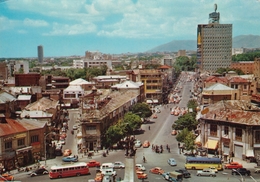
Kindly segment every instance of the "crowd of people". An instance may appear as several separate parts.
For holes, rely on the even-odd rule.
[[[153,145],[152,143],[152,150],[156,153],[160,153],[158,154],[163,153],[164,149],[163,150],[163,145]],[[167,151],[170,153],[170,147],[167,143],[166,146],[165,145]]]

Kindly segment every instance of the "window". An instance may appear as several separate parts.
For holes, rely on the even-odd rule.
[[[242,141],[242,129],[238,128],[236,128],[235,133],[235,140],[240,141]]]
[[[228,126],[224,126],[224,135],[228,135],[229,133],[229,127]]]
[[[259,145],[260,141],[260,131],[255,131],[255,143],[258,143]]]
[[[25,138],[21,138],[23,139],[18,139],[18,148],[20,146],[24,146],[25,144]]]
[[[244,89],[247,89],[247,85],[244,85]]]
[[[5,149],[12,149],[12,141],[7,141],[9,142],[5,142]]]
[[[31,137],[31,143],[38,142],[39,142],[39,136],[37,135],[35,135]]]
[[[94,126],[90,126],[86,127],[86,130],[96,130],[96,127]]]
[[[211,124],[210,127],[210,136],[217,136],[217,125],[215,124]]]

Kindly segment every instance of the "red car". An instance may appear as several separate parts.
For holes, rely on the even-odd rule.
[[[151,173],[162,175],[160,174],[164,173],[164,170],[163,170],[159,167],[155,167],[151,169],[148,171]]]
[[[225,165],[224,168],[227,169],[234,169],[243,168],[243,165],[237,162],[232,162],[230,163]]]
[[[100,162],[99,162],[95,160],[90,160],[87,164],[88,167],[100,167]]]

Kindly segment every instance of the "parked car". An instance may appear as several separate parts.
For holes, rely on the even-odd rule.
[[[141,164],[137,164],[135,165],[136,169],[136,170],[141,171],[145,171],[147,169]]]
[[[136,140],[134,141],[135,145],[135,148],[138,148],[142,146],[142,144],[140,140]]]
[[[95,160],[90,160],[87,164],[88,167],[100,167],[100,162],[99,162]]]
[[[177,135],[177,131],[176,130],[172,130],[171,135]]]
[[[145,140],[143,144],[143,148],[148,148],[150,145],[149,141],[147,140]]]
[[[147,174],[146,174],[142,171],[136,171],[137,178],[140,179],[147,179]]]
[[[151,169],[150,168],[149,172],[155,174],[159,174],[160,175],[164,173],[164,170],[162,168],[158,167],[155,167]]]
[[[125,164],[123,162],[117,161],[115,162],[114,163],[114,168],[117,169],[124,169],[125,168]]]
[[[11,175],[7,173],[3,173],[5,174],[0,175],[0,181],[14,181],[14,176]]]
[[[67,144],[66,143],[65,138],[60,138],[59,143],[63,145]]]
[[[170,166],[177,166],[176,160],[173,158],[169,158],[168,161],[167,161]]]
[[[208,168],[205,169],[197,171],[197,176],[206,176],[215,177],[216,175],[215,171],[212,170]]]
[[[223,167],[226,169],[234,169],[243,168],[243,165],[237,162],[231,162],[227,164]]]
[[[63,157],[62,160],[64,162],[77,162],[78,160],[78,156],[66,156],[68,157]]]
[[[48,170],[44,168],[38,168],[40,169],[36,169],[36,170],[31,172],[29,175],[32,177],[36,176],[41,175],[49,174]]]
[[[78,125],[73,125],[73,128],[72,126],[73,130],[77,130],[78,129]]]
[[[190,178],[191,176],[191,174],[185,169],[178,169],[174,171],[181,173],[182,173],[184,178]]]
[[[152,117],[153,119],[157,119],[157,115],[155,114],[153,114]]]
[[[243,175],[250,176],[251,175],[251,171],[246,169],[247,168],[240,168],[236,169],[232,169],[232,175],[235,175],[233,174],[238,175]]]

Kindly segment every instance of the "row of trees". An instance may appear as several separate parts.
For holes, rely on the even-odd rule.
[[[130,112],[126,113],[124,116],[124,118],[114,125],[110,126],[106,132],[105,135],[106,136],[105,139],[104,143],[105,147],[109,147],[119,142],[119,140],[124,138],[125,136],[132,135],[134,134],[135,130],[139,129],[143,121],[141,118],[146,118],[151,116],[152,114],[152,112],[149,107],[146,103],[138,103],[134,105]]]
[[[193,151],[196,147],[194,141],[196,139],[195,130],[197,129],[198,121],[196,120],[196,116],[198,104],[197,104],[196,100],[190,100],[187,105],[188,108],[192,110],[192,112],[188,112],[188,113],[179,117],[172,126],[173,129],[181,131],[177,134],[176,139],[177,141],[185,144],[185,149],[189,151]]]
[[[105,66],[97,67],[92,67],[81,69],[72,68],[70,69],[65,70],[57,69],[54,68],[50,70],[44,70],[40,73],[43,75],[47,75],[50,74],[56,76],[63,76],[68,77],[72,80],[74,80],[80,78],[88,80],[90,80],[94,77],[102,75],[106,75],[107,67],[107,66],[103,65]]]

